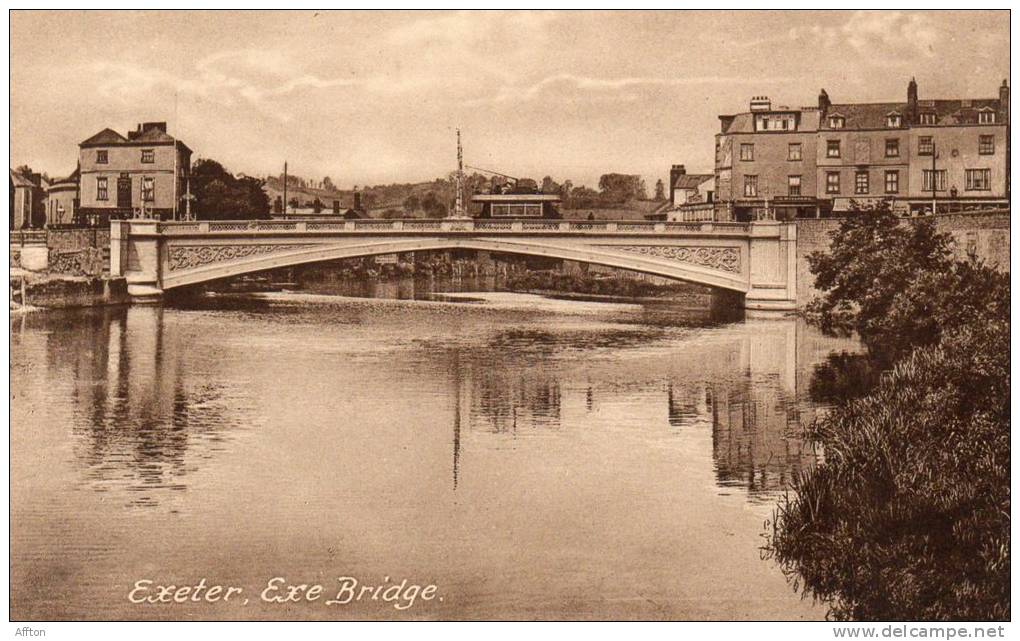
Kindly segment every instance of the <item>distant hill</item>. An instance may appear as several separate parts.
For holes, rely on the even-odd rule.
[[[455,183],[452,176],[419,183],[398,183],[359,187],[363,207],[370,217],[392,217],[399,216],[440,217],[445,215],[453,205],[455,198]],[[583,203],[590,206],[573,206],[568,198],[561,209],[565,219],[585,219],[589,213],[596,219],[641,219],[664,206],[667,201],[632,198],[620,203],[606,203],[590,198]],[[292,202],[296,199],[300,209],[310,209],[318,198],[324,213],[332,212],[333,200],[340,201],[340,210],[344,211],[354,206],[354,189],[330,189],[308,186],[315,183],[296,177],[290,177],[286,198]],[[492,184],[491,179],[478,173],[465,176],[465,193],[469,198],[471,194],[488,192]],[[283,196],[283,180],[277,176],[266,177],[264,187],[271,204]],[[598,192],[588,190],[594,197]]]

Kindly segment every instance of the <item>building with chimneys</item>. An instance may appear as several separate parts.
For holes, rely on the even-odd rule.
[[[670,189],[669,193],[670,207],[666,212],[666,220],[672,220],[676,221],[706,219],[711,220],[711,213],[714,209],[715,176],[711,174],[688,174],[684,164],[673,164],[670,173]]]
[[[95,224],[102,224],[112,218],[129,218],[138,214],[160,219],[175,219],[183,212],[192,152],[188,146],[168,134],[165,122],[146,122],[139,125],[125,137],[108,127],[79,144],[79,164],[80,177],[79,192],[79,217]]]
[[[721,130],[716,136],[715,170],[717,219],[751,220],[758,217],[788,218],[827,215],[848,210],[852,201],[871,203],[886,200],[902,214],[932,211],[955,211],[1008,206],[1009,189],[1009,86],[1004,80],[997,98],[942,100],[921,100],[915,79],[908,84],[906,102],[870,103],[833,103],[824,89],[820,92],[817,106],[795,108],[775,106],[764,95],[752,98],[747,112],[720,116]]]

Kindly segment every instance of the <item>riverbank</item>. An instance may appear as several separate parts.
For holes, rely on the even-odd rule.
[[[14,268],[10,270],[9,306],[12,311],[21,312],[49,309],[102,306],[129,303],[126,280],[122,278],[80,276],[40,273]]]

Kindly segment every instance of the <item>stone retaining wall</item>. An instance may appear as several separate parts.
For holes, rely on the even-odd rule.
[[[1010,253],[1009,230],[1010,220],[1008,211],[939,214],[936,218],[938,231],[952,234],[954,241],[953,247],[955,256],[959,259],[966,258],[969,252],[974,253],[990,265],[1006,272],[1010,272],[1009,257]],[[831,233],[837,229],[843,219],[838,218],[808,219],[796,219],[798,236],[797,241],[797,265],[798,307],[807,304],[817,293],[813,286],[814,278],[809,269],[806,256],[815,251],[827,251],[831,241]]]

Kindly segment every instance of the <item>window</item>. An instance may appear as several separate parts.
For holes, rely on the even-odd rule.
[[[993,135],[979,135],[979,155],[993,155],[995,152],[995,140]]]
[[[788,148],[788,160],[793,161],[800,161],[802,158],[802,147],[801,143],[789,143]]]
[[[826,194],[840,194],[840,176],[839,172],[827,172],[826,177]]]
[[[763,117],[761,123],[762,121],[762,129],[767,131],[769,123],[769,118],[767,117]]]
[[[934,150],[933,138],[930,136],[922,136],[918,138],[918,155],[925,156],[929,156],[933,154]]]
[[[150,149],[143,149],[141,152],[141,163],[154,163],[154,150]]]
[[[894,194],[899,192],[899,170],[887,170],[885,173],[885,193],[890,194]]]
[[[102,201],[108,200],[108,177],[97,177],[97,200]]]
[[[885,144],[885,157],[897,157],[900,155],[899,150],[899,138],[893,138],[891,139],[886,139]]]
[[[928,112],[920,114],[920,124],[925,125],[932,125],[936,124],[936,114],[933,112]]]
[[[754,161],[754,145],[750,143],[740,143],[740,161]]]
[[[96,164],[108,164],[108,150],[96,150]]]
[[[869,194],[869,173],[866,171],[857,171],[855,174],[855,194]]]
[[[142,182],[142,197],[143,201],[150,202],[154,201],[154,177],[143,177]]]
[[[990,169],[966,169],[966,191],[986,191],[990,190]]]
[[[993,124],[995,121],[995,113],[992,111],[983,111],[978,113],[978,120],[979,124]]]
[[[922,191],[929,192],[933,191],[933,183],[932,181],[934,173],[934,191],[945,191],[947,174],[946,170],[937,170],[933,172],[932,170],[923,170],[923,182]]]
[[[891,128],[897,128],[901,126],[902,121],[900,115],[896,114],[891,114],[887,116],[887,126]]]
[[[801,175],[790,175],[788,178],[788,195],[792,197],[801,196]]]
[[[842,116],[833,116],[829,118],[829,127],[833,129],[841,129],[844,127],[845,121]]]
[[[826,157],[831,158],[840,158],[841,155],[840,150],[840,140],[828,140],[827,142]]]
[[[758,184],[758,175],[745,175],[744,180],[744,197],[756,197],[758,194],[757,188]]]

